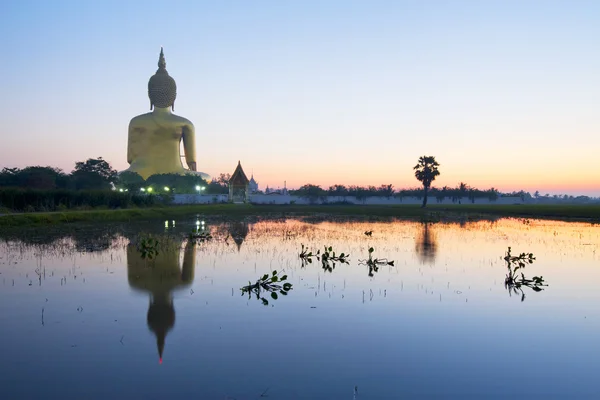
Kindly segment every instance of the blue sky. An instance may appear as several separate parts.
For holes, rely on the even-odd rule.
[[[393,184],[397,187],[417,186],[411,169],[420,155],[434,155],[442,165],[438,185],[456,186],[461,180],[477,187],[600,195],[600,73],[600,2],[596,1],[277,1],[51,1],[16,1],[0,5],[0,32],[4,39],[0,69],[5,78],[4,95],[0,99],[2,134],[0,166],[53,165],[70,171],[76,161],[103,155],[117,169],[126,169],[127,124],[132,117],[149,111],[146,82],[155,71],[160,46],[164,46],[168,70],[179,86],[174,112],[191,120],[196,126],[199,169],[212,175],[233,170],[239,159],[248,173],[253,171],[261,187],[305,184]]]

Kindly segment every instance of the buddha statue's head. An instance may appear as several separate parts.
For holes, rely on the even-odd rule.
[[[148,83],[148,95],[150,99],[151,107],[151,111],[154,107],[161,108],[165,108],[172,107],[174,111],[174,104],[176,97],[176,84],[174,79],[170,77],[166,69],[166,63],[162,47],[161,48],[158,64],[158,69],[154,75],[150,79]]]

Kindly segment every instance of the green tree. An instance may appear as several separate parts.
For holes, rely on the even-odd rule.
[[[0,174],[0,186],[21,187],[21,188],[46,190],[67,188],[68,182],[68,177],[61,169],[50,167],[34,166],[30,166],[22,169],[14,168],[4,168]]]
[[[145,184],[145,180],[137,173],[128,171],[124,171],[118,175],[117,183],[116,181],[115,185],[120,189],[127,189],[128,191],[135,192],[139,191]]]
[[[104,190],[111,189],[113,184],[117,181],[118,172],[112,168],[108,162],[99,157],[98,159],[89,159],[84,162],[77,162],[74,170],[71,174],[72,181],[76,189],[99,189]]]
[[[423,156],[419,158],[417,165],[413,168],[415,171],[415,177],[423,184],[424,192],[422,207],[426,207],[427,201],[428,191],[432,183],[436,177],[440,175],[438,168],[441,165],[436,161],[434,156]]]
[[[195,175],[191,174],[179,175],[181,174],[156,174],[149,177],[146,181],[146,185],[153,187],[154,191],[159,192],[165,192],[165,191],[177,193],[198,193],[195,187],[202,187],[206,188],[208,184],[205,180]]]
[[[326,196],[327,192],[317,185],[310,184],[306,184],[301,187],[295,191],[296,195],[307,198],[311,204],[316,203],[320,198],[324,198]]]

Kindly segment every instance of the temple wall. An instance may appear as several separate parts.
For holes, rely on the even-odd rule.
[[[226,194],[211,195],[193,194],[174,194],[172,204],[201,204],[224,203],[228,203],[228,195]]]

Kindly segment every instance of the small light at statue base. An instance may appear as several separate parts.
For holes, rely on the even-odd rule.
[[[164,188],[165,191],[169,191],[170,190],[169,187],[164,187]]]
[[[198,191],[200,191],[201,187],[200,189],[200,186],[196,186],[195,189]]]

